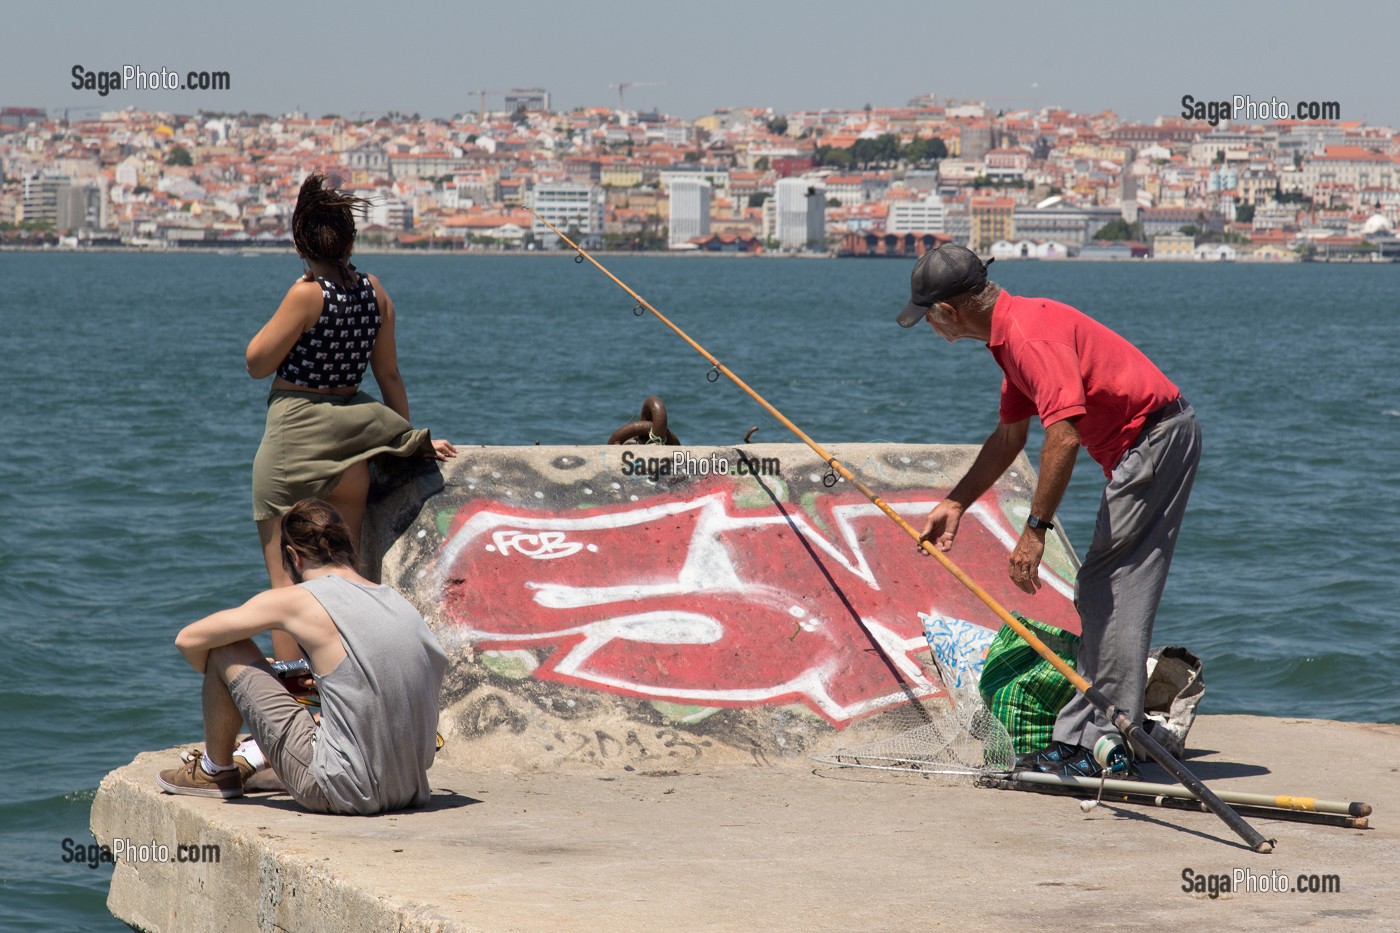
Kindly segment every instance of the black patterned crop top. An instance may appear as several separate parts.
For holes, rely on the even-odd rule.
[[[323,293],[322,313],[311,329],[303,333],[277,369],[277,375],[294,384],[309,388],[332,388],[358,386],[369,361],[382,320],[373,285],[365,273],[358,273],[358,281],[348,289],[324,277],[317,277]]]

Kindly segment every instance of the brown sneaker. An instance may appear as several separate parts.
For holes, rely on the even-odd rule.
[[[193,750],[181,756],[186,761],[181,767],[161,771],[156,779],[158,784],[166,793],[175,794],[214,797],[228,799],[241,797],[243,793],[243,768],[237,768],[210,775],[203,768],[201,762],[204,754],[199,750]]]
[[[235,751],[232,757],[232,763],[237,767],[239,775],[245,785],[245,790],[247,790],[246,784],[251,776],[257,773],[247,759]],[[203,749],[195,747],[182,752],[180,757],[182,762],[186,763],[203,756]]]
[[[255,770],[244,756],[236,750],[232,757],[232,762],[237,768],[242,781],[242,787],[245,795],[252,793],[286,793],[287,789],[285,784],[270,766]],[[181,761],[189,762],[196,756],[202,755],[202,749],[192,748],[181,753]]]

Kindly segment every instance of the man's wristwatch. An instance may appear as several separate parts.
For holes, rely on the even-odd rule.
[[[1031,514],[1027,520],[1027,526],[1032,529],[1038,529],[1053,530],[1055,526],[1052,522],[1041,518],[1035,514]]]

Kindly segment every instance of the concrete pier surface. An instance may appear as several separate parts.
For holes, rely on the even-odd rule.
[[[141,930],[313,931],[752,930],[1232,929],[1237,930],[1393,928],[1400,903],[1400,726],[1206,715],[1196,722],[1185,763],[1214,789],[1366,801],[1376,808],[1366,831],[1253,818],[1253,826],[1278,842],[1273,855],[1252,854],[1213,814],[1105,804],[1085,816],[1074,799],[940,784],[919,776],[826,766],[799,758],[716,771],[617,764],[585,772],[507,773],[494,761],[441,760],[429,774],[436,792],[429,808],[368,818],[309,815],[280,794],[226,801],[162,795],[154,784],[155,772],[176,762],[175,751],[147,753],[106,777],[93,806],[92,825],[99,842],[167,845],[171,862],[117,863],[108,903],[115,916]],[[1253,891],[1183,890],[1185,872],[1205,878],[1245,871]],[[179,864],[172,855],[179,844],[218,845],[218,861]],[[1304,887],[1340,887],[1331,892],[1274,892],[1275,878],[1295,888],[1301,875]],[[1153,765],[1146,778],[1167,780]]]

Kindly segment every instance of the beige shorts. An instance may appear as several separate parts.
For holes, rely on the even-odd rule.
[[[296,700],[275,674],[265,667],[248,667],[228,685],[232,698],[267,760],[298,804],[317,812],[329,812],[330,806],[324,793],[314,780],[311,767],[318,726],[308,708]]]

